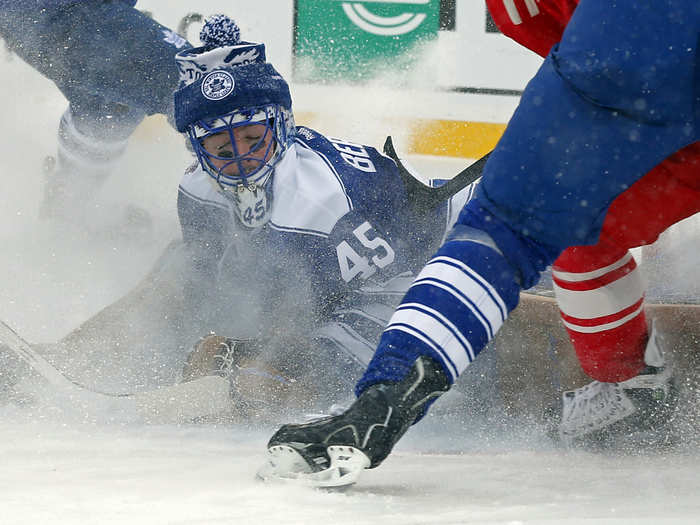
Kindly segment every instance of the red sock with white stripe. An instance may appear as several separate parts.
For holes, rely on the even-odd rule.
[[[648,334],[643,305],[645,287],[635,261],[630,252],[599,243],[595,246],[584,246],[568,248],[553,264],[554,287],[562,319],[575,349],[584,372],[594,379],[603,382],[619,382],[638,375],[644,367],[644,355]]]

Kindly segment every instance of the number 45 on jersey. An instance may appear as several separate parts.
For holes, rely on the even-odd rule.
[[[364,280],[371,276],[379,269],[385,268],[395,260],[395,252],[385,240],[378,236],[370,223],[366,221],[353,230],[354,237],[340,242],[336,247],[338,262],[342,278],[345,282],[349,282],[357,276]]]

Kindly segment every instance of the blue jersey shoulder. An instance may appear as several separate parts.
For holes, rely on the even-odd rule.
[[[383,221],[392,221],[404,211],[407,197],[404,186],[394,161],[377,151],[374,147],[357,143],[344,139],[324,136],[312,129],[301,126],[297,128],[297,142],[304,147],[311,149],[324,159],[329,168],[335,173],[342,182],[355,210]]]

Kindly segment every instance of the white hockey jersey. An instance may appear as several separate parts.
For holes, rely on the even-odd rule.
[[[178,207],[183,236],[192,258],[192,279],[189,291],[191,315],[200,317],[201,328],[236,337],[270,338],[285,341],[276,345],[280,354],[293,353],[292,359],[323,370],[323,381],[329,382],[328,369],[338,372],[347,392],[371,358],[382,330],[417,271],[440,244],[447,226],[474,190],[470,186],[428,216],[417,216],[408,204],[406,191],[394,161],[371,147],[326,137],[309,128],[299,127],[295,141],[275,168],[271,193],[271,221],[256,229],[247,228],[237,218],[227,197],[198,165],[186,173],[179,188]],[[286,369],[299,365],[286,362],[279,365]]]

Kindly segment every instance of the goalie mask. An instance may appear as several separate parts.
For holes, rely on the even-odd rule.
[[[274,168],[287,149],[293,126],[293,119],[290,111],[276,103],[234,111],[215,118],[195,122],[187,128],[187,133],[201,166],[212,178],[234,204],[234,208],[241,222],[250,228],[260,226],[269,220],[271,179]]]
[[[288,85],[271,64],[265,62],[264,45],[239,41],[236,33],[231,41],[221,41],[221,33],[229,35],[230,31],[218,31],[217,40],[213,43],[200,35],[206,46],[177,53],[176,59],[181,73],[181,85],[174,95],[176,127],[180,131],[186,133],[201,166],[227,198],[232,201],[236,213],[243,224],[249,227],[264,225],[270,218],[272,176],[276,165],[292,143],[295,131]],[[212,24],[208,20],[203,31]]]

